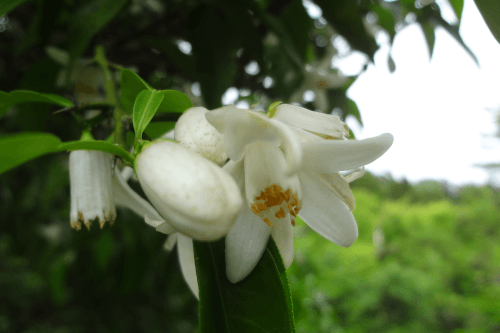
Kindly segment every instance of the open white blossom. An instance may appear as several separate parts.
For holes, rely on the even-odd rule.
[[[223,171],[219,166],[181,145],[167,140],[157,140],[145,147],[137,157],[135,168],[139,181],[144,191],[163,219],[158,221],[148,221],[150,225],[157,226],[157,230],[165,223],[172,226],[175,230],[195,239],[204,240],[213,240],[223,237],[234,222],[242,206],[242,200],[239,189],[230,175]]]
[[[234,225],[229,231],[226,238],[226,272],[230,282],[239,282],[251,272],[264,252],[269,235],[273,235],[287,268],[293,260],[293,234],[292,230],[297,214],[314,230],[330,241],[345,247],[350,246],[358,236],[357,225],[351,212],[354,207],[354,199],[348,185],[348,180],[339,175],[339,171],[356,169],[372,162],[385,153],[392,144],[393,138],[389,133],[365,140],[344,140],[348,133],[347,127],[338,117],[309,111],[300,107],[282,104],[278,106],[273,118],[251,111],[228,106],[207,113],[206,118],[219,132],[223,133],[226,152],[231,160],[223,167],[237,182],[247,202]],[[358,173],[352,175],[350,181],[357,177]]]

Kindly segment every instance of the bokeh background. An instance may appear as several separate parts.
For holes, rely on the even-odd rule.
[[[122,65],[136,71],[156,89],[181,89],[195,104],[211,108],[233,103],[244,108],[258,103],[264,110],[272,101],[296,102],[319,112],[337,114],[349,124],[356,138],[365,138],[389,131],[395,135],[395,145],[379,160],[366,168],[371,171],[351,185],[358,204],[354,212],[359,228],[359,239],[347,250],[325,240],[298,220],[295,229],[295,259],[288,272],[293,297],[297,332],[500,332],[500,202],[495,171],[499,162],[496,117],[499,106],[500,49],[472,0],[331,1],[267,0],[224,1],[128,0],[67,0],[3,1],[0,5],[0,91],[23,89],[59,94],[75,101],[90,96],[91,102],[106,94],[101,73],[92,61],[95,47],[102,44],[117,76]],[[154,231],[130,211],[119,207],[115,226],[77,232],[69,227],[69,181],[67,153],[38,158],[0,176],[0,332],[197,332],[197,302],[182,279],[175,249],[171,253],[164,249],[165,236]],[[13,106],[0,119],[0,136],[32,130],[54,133],[65,141],[79,139],[82,129],[69,113],[57,113],[54,106],[28,103]],[[95,137],[106,137],[113,124],[104,110],[103,121],[92,130]],[[172,124],[160,121],[155,124],[156,133],[170,128]],[[142,195],[139,185],[131,180],[130,185]]]

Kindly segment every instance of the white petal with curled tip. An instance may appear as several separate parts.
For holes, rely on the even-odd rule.
[[[226,237],[226,273],[229,280],[233,283],[238,282],[245,278],[254,268],[257,264],[265,250],[269,236],[271,233],[271,228],[256,215],[252,213],[247,205],[244,205],[243,211],[229,231]]]
[[[145,218],[146,223],[156,228],[163,224],[165,224],[161,227],[162,233],[173,233],[174,231],[173,227],[161,217],[151,204],[141,197],[128,185],[117,168],[115,172],[115,177],[113,177],[113,189],[115,202],[116,204],[130,209],[140,216]]]
[[[228,105],[208,112],[204,115],[209,123],[216,128],[218,132],[223,133],[225,130],[225,118],[228,113],[241,111],[242,110],[233,105]]]
[[[186,111],[178,120],[175,127],[175,140],[180,142],[181,144],[219,165],[223,164],[227,159],[228,157],[224,149],[224,143],[223,134],[219,133],[207,120],[205,116],[208,110],[202,107],[195,107]]]
[[[193,243],[192,239],[188,237],[178,233],[177,243],[178,255],[182,273],[184,278],[192,292],[199,300],[199,290],[196,271],[195,261],[194,256]]]
[[[272,118],[280,121],[286,124],[298,127],[314,133],[318,133],[330,136],[333,138],[342,139],[349,134],[346,124],[340,120],[338,116],[311,111],[299,106],[287,104],[281,104],[276,108],[276,112]]]
[[[142,150],[136,160],[136,169],[138,178],[145,193],[160,215],[165,219],[178,231],[192,238],[202,240],[215,240],[224,236],[230,227],[234,223],[243,203],[240,190],[231,176],[214,163],[202,157],[184,146],[169,141],[157,140]]]
[[[299,215],[304,221],[310,227],[325,238],[343,247],[349,247],[358,238],[358,230],[356,222],[353,215],[345,203],[316,175],[311,173],[301,172],[299,175],[301,182],[303,193],[302,207],[299,213]]]
[[[389,149],[393,142],[393,135],[386,133],[375,137],[362,140],[327,140],[305,143],[302,144],[304,160],[303,163],[303,169],[327,174],[332,173],[359,168],[372,162],[379,158]]]
[[[274,224],[272,231],[272,235],[280,252],[286,268],[290,266],[293,261],[294,252],[293,241],[293,231],[292,226],[290,220],[289,214],[287,214],[287,217]]]

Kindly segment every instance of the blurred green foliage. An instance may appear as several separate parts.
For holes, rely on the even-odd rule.
[[[359,238],[348,250],[331,244],[301,222],[295,229],[295,260],[289,271],[298,332],[322,332],[500,332],[500,231],[499,227],[500,201],[498,190],[490,187],[466,187],[449,194],[444,184],[430,181],[413,186],[388,179],[380,181],[369,174],[357,181],[353,191],[358,205],[354,212],[359,228]]]

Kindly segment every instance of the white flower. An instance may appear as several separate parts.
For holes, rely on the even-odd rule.
[[[306,64],[305,68],[303,72],[304,77],[304,81],[300,88],[295,91],[291,98],[291,102],[303,103],[303,98],[305,91],[313,91],[315,96],[314,103],[317,108],[323,112],[328,112],[328,106],[327,89],[334,89],[342,87],[348,80],[348,78],[337,72],[332,70],[331,66],[332,62],[332,57],[336,52],[330,41],[326,53],[322,60],[310,64]]]
[[[385,153],[392,144],[393,136],[388,134],[365,140],[344,140],[348,130],[338,117],[309,111],[300,107],[282,104],[278,106],[273,118],[251,111],[238,109],[233,106],[223,107],[206,114],[207,120],[224,135],[225,148],[230,160],[223,168],[233,176],[243,192],[247,202],[234,225],[229,231],[226,238],[226,270],[229,281],[237,282],[246,277],[254,268],[265,249],[269,235],[273,235],[286,266],[290,265],[293,259],[293,237],[292,226],[297,213],[314,230],[329,240],[342,246],[350,246],[358,236],[357,226],[351,211],[354,207],[354,199],[348,185],[348,181],[340,175],[339,171],[356,169],[372,162]],[[349,180],[358,177],[360,173],[354,173]]]
[[[69,165],[70,179],[71,201],[70,219],[71,227],[80,230],[82,222],[89,230],[92,221],[97,218],[102,228],[106,222],[113,223],[116,217],[116,213],[112,190],[112,162],[110,154],[99,151],[76,150],[70,153]]]
[[[112,157],[109,153],[99,151],[85,150],[78,150],[70,152],[70,160],[69,167],[70,175],[71,205],[70,218],[71,226],[77,230],[81,230],[81,223],[85,224],[89,229],[93,220],[97,218],[102,229],[106,221],[112,225],[116,217],[116,213],[115,204],[128,208],[147,220],[158,220],[162,218],[149,203],[132,190],[125,180],[123,175],[119,172],[117,166],[114,171],[112,165],[113,164]],[[173,228],[169,228],[165,225],[162,230],[173,232]],[[129,174],[128,170],[124,169],[122,174]]]
[[[225,163],[228,157],[224,150],[223,139],[223,135],[216,130],[213,126],[208,123],[205,117],[205,114],[208,110],[202,107],[195,107],[186,111],[178,120],[175,127],[175,140],[186,147],[219,165]]]
[[[165,221],[149,221],[149,224],[159,227],[164,223],[171,225],[175,230],[195,239],[204,240],[213,240],[223,237],[236,218],[242,206],[242,200],[239,189],[230,175],[225,172],[217,165],[179,144],[165,140],[157,140],[145,147],[137,157],[135,167],[139,181],[145,193]]]

